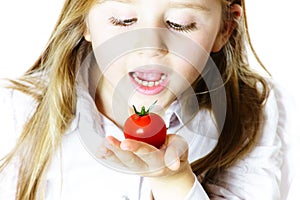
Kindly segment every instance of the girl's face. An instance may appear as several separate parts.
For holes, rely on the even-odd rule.
[[[125,91],[128,96],[126,99],[129,106],[133,104],[138,108],[143,105],[147,106],[158,99],[158,105],[164,108],[168,105],[194,82],[200,74],[208,58],[210,52],[219,50],[223,45],[224,38],[222,34],[219,34],[221,21],[221,4],[219,0],[108,0],[97,4],[91,9],[87,19],[87,30],[85,34],[85,39],[91,42],[100,68],[103,76],[99,85],[100,97],[103,104],[110,105],[116,93],[121,93]],[[121,55],[114,56],[113,62],[109,62],[109,66],[100,66],[103,57],[105,53],[116,52],[126,46],[126,53],[119,51]],[[106,45],[109,40],[113,45]],[[191,54],[195,58],[191,62]],[[196,45],[199,49],[194,49]]]

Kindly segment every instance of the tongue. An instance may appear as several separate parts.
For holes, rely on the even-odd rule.
[[[157,81],[161,79],[162,74],[157,72],[136,72],[137,77],[142,80],[149,81]]]

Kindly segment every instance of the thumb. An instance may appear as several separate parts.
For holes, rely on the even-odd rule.
[[[179,169],[180,167],[180,157],[179,157],[175,147],[173,146],[171,146],[167,148],[165,154],[164,160],[165,164],[170,170],[175,171]]]
[[[186,141],[180,136],[176,135],[170,135],[170,137],[168,137],[166,145],[167,145],[164,158],[165,164],[170,170],[175,171],[179,169],[181,165],[182,162],[186,162],[188,158],[188,145]]]

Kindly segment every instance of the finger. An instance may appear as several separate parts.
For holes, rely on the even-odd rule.
[[[98,150],[97,155],[98,161],[99,161],[106,166],[112,168],[116,170],[120,170],[121,169],[123,170],[127,168],[127,166],[122,163],[120,159],[116,156],[114,152],[110,150],[103,145]]]
[[[186,160],[188,157],[188,151],[189,147],[187,142],[186,141],[182,136],[174,134],[169,134],[166,141],[166,145],[167,147],[171,147],[171,146],[175,148],[178,156],[180,157],[180,160]]]
[[[167,148],[164,158],[165,165],[171,170],[174,171],[178,170],[180,166],[180,159],[176,150],[175,147],[171,146]]]
[[[126,162],[126,157],[127,156],[121,155],[119,148],[121,142],[112,136],[107,136],[109,137],[106,137],[102,144],[99,148],[98,151],[98,156],[96,157],[100,158],[100,161],[105,165],[119,171],[122,170],[126,170],[126,172],[129,172],[130,164],[128,167],[128,163],[130,162]],[[127,155],[128,159],[130,160],[130,159]],[[133,162],[132,158],[131,161]]]
[[[120,147],[121,149],[134,152],[136,154],[144,154],[156,151],[158,151],[159,150],[155,147],[146,143],[135,140],[130,139],[126,139],[121,142]]]
[[[188,157],[188,146],[186,142],[182,137],[175,135],[170,135],[167,140],[166,144],[167,146],[164,158],[165,164],[170,170],[175,171],[179,169],[182,162],[186,162]]]
[[[111,144],[115,146],[119,147],[121,142],[114,137],[112,136],[107,136],[106,139],[108,143],[106,143],[107,145]]]
[[[145,162],[148,166],[147,171],[144,172],[144,175],[147,174],[147,176],[157,174],[161,172],[165,169],[164,158],[164,150],[157,149],[157,148],[153,146],[146,143],[134,140],[126,139],[121,142],[120,147],[127,150],[132,152]]]
[[[133,170],[139,171],[140,170],[144,170],[148,168],[148,165],[140,158],[132,152],[131,151],[123,150],[120,148],[119,147],[119,142],[117,142],[114,140],[108,140],[109,142],[106,146],[109,150],[113,152],[113,153],[124,165]],[[117,146],[115,145],[116,143],[117,145]]]

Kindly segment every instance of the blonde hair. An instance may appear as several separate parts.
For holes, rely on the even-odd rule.
[[[43,197],[44,176],[53,156],[60,145],[62,136],[68,127],[75,113],[76,94],[75,85],[76,72],[87,52],[91,51],[90,43],[86,42],[83,37],[86,28],[85,24],[86,16],[95,2],[93,1],[81,1],[67,0],[64,5],[60,16],[45,50],[36,62],[26,73],[23,77],[16,81],[12,81],[14,85],[12,87],[32,96],[37,100],[37,108],[31,119],[27,122],[19,139],[14,149],[6,156],[4,161],[1,165],[1,171],[9,164],[16,155],[19,158],[20,162],[16,195],[16,200],[34,200],[38,197]]]
[[[38,197],[43,197],[44,180],[47,169],[55,153],[60,146],[62,137],[75,115],[76,103],[76,94],[75,85],[76,73],[82,61],[92,49],[90,44],[83,37],[86,30],[86,17],[90,9],[97,1],[82,1],[66,0],[60,16],[46,48],[35,64],[18,80],[12,81],[12,88],[19,90],[34,97],[37,101],[37,108],[31,119],[27,122],[21,135],[15,147],[4,159],[0,167],[0,172],[17,156],[20,162],[16,195],[16,200],[34,200]],[[229,41],[221,51],[211,55],[223,76],[224,80],[228,80],[225,85],[227,96],[227,105],[228,109],[227,118],[218,145],[208,156],[193,163],[192,168],[197,175],[207,171],[208,181],[215,172],[231,165],[252,149],[255,140],[258,136],[258,129],[261,120],[262,104],[267,95],[266,84],[262,77],[252,72],[248,65],[247,58],[245,54],[244,38],[247,33],[246,26],[245,13],[242,21],[234,31]],[[210,102],[208,96],[202,95],[199,99],[201,106],[210,107]],[[207,89],[200,79],[195,90],[200,91]],[[227,0],[224,6],[224,17],[229,18],[227,10],[229,5]],[[258,91],[256,87],[259,81],[262,85],[262,91]],[[230,124],[232,120],[236,121],[235,125]],[[244,0],[240,2],[244,8]],[[251,44],[248,36],[247,41]]]
[[[249,65],[246,47],[249,46],[257,60],[268,74],[268,72],[259,59],[254,50],[250,39],[246,17],[246,10],[244,0],[223,0],[223,26],[226,26],[226,20],[235,20],[235,16],[229,11],[232,4],[236,3],[241,5],[243,9],[242,19],[236,22],[237,27],[234,30],[229,40],[219,52],[210,54],[218,68],[225,83],[226,99],[226,118],[216,147],[206,156],[192,163],[192,168],[195,174],[204,176],[203,183],[210,182],[223,170],[231,166],[250,152],[253,148],[261,135],[260,129],[264,120],[263,109],[264,104],[269,92],[268,84],[264,77],[259,74],[255,73]],[[198,99],[201,104],[212,109],[209,95],[201,95]],[[204,89],[207,89],[204,82],[201,80],[197,83],[196,92],[200,92]],[[216,108],[213,112],[218,117],[218,111]],[[214,95],[218,95],[217,90]]]

